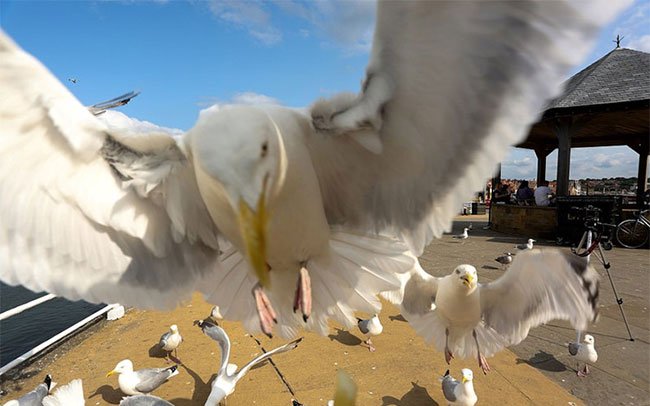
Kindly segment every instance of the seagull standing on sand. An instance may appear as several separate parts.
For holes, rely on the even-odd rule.
[[[514,345],[525,339],[531,328],[555,319],[569,320],[576,330],[584,331],[597,317],[598,275],[584,258],[554,250],[531,250],[519,254],[501,277],[490,283],[479,284],[476,269],[470,265],[460,265],[449,275],[439,278],[420,272],[413,272],[404,289],[402,307],[402,313],[418,333],[444,353],[447,364],[455,355],[462,358],[476,357],[484,374],[490,369],[485,358],[510,345]]]
[[[369,319],[363,319],[357,318],[358,326],[359,330],[368,338],[363,342],[368,345],[369,351],[373,352],[377,349],[372,345],[371,338],[372,336],[376,336],[382,333],[383,327],[377,314]]]
[[[170,378],[178,374],[177,366],[173,366],[168,368],[151,368],[134,371],[133,364],[130,360],[126,359],[119,362],[113,370],[107,373],[107,377],[115,374],[119,374],[118,380],[119,386],[122,392],[128,395],[148,394],[153,391],[164,383]]]
[[[199,326],[205,334],[219,344],[221,352],[221,364],[218,372],[211,385],[212,389],[204,406],[215,406],[228,396],[234,392],[237,382],[253,367],[271,358],[273,355],[289,351],[296,348],[302,339],[302,337],[270,351],[266,352],[255,358],[238,370],[237,365],[229,363],[230,351],[230,341],[226,332],[220,327],[208,321],[202,320],[198,320],[194,323]]]
[[[42,405],[43,399],[49,394],[50,390],[54,387],[55,383],[52,382],[52,377],[48,374],[45,378],[43,382],[38,385],[35,389],[27,393],[18,399],[12,400],[4,404],[4,406],[38,406]]]
[[[458,239],[467,239],[469,235],[468,236],[468,232],[469,228],[464,228],[462,233],[458,235],[454,235],[453,238]]]
[[[507,252],[502,255],[496,258],[495,261],[499,262],[502,266],[502,268],[512,263],[513,259],[513,254],[509,252]]]
[[[527,243],[525,244],[521,244],[515,245],[515,249],[516,248],[519,250],[532,250],[533,248],[533,243],[537,241],[533,239],[528,239]]]
[[[462,378],[460,382],[452,377],[448,369],[441,380],[442,382],[442,390],[445,398],[448,402],[449,405],[466,406],[473,406],[477,403],[478,399],[473,386],[473,372],[469,369],[465,368],[461,370]]]
[[[594,364],[598,360],[598,355],[595,346],[595,340],[593,336],[586,334],[582,343],[572,342],[568,344],[568,348],[570,355],[576,359],[577,363],[576,371],[579,377],[586,377],[590,372],[588,367],[588,363]],[[585,363],[584,368],[580,371],[579,364],[581,362]]]
[[[170,330],[162,335],[160,339],[159,344],[160,348],[166,353],[166,359],[170,356],[173,350],[176,360],[179,360],[177,353],[177,349],[183,340],[183,339],[179,332],[177,325],[170,325]]]
[[[44,406],[85,406],[85,399],[83,390],[82,379],[74,379],[67,384],[58,387],[52,394],[45,397],[42,404]]]
[[[512,146],[523,140],[549,99],[560,93],[566,73],[588,54],[599,30],[631,1],[594,0],[585,8],[580,2],[556,0],[551,2],[429,1],[377,2],[376,25],[366,75],[358,94],[347,93],[316,101],[307,112],[279,106],[245,106],[204,109],[193,128],[177,139],[161,130],[119,127],[95,118],[44,66],[0,31],[0,191],[0,281],[77,300],[123,304],[141,307],[172,308],[199,290],[220,307],[226,319],[241,320],[247,331],[295,337],[303,327],[327,336],[330,317],[352,329],[356,312],[377,313],[382,307],[376,293],[398,288],[397,275],[414,267],[406,253],[421,254],[427,243],[449,230],[458,207],[478,190]],[[227,240],[234,248],[220,260],[220,240]]]

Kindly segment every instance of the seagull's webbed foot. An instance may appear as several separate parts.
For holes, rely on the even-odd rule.
[[[475,330],[473,330],[473,336],[476,344],[478,356],[478,363],[484,374],[487,374],[488,371],[490,371],[490,367],[486,359],[483,355],[480,350],[480,348]]]
[[[272,328],[274,323],[277,323],[277,317],[270,301],[258,282],[253,289],[253,294],[255,298],[257,310],[260,321],[260,325],[263,332],[265,334],[270,338],[272,338]]]
[[[577,374],[577,376],[582,377],[586,377],[590,372],[587,364],[586,363],[584,367],[582,370],[578,369]]]
[[[303,265],[300,270],[296,289],[293,309],[294,313],[299,309],[301,310],[303,321],[307,322],[307,321],[311,314],[312,306],[312,299],[310,277],[307,269]]]
[[[370,338],[369,338],[365,341],[364,341],[368,346],[369,351],[371,352],[375,352],[376,350],[376,349],[373,345]]]
[[[445,330],[446,339],[445,337],[445,347],[444,351],[445,359],[446,363],[449,365],[451,360],[454,358],[452,353],[449,348],[448,343],[449,331],[447,327]]]

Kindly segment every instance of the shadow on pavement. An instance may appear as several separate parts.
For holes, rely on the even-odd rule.
[[[438,403],[432,399],[428,393],[427,389],[411,381],[412,388],[399,399],[391,396],[386,396],[382,397],[382,406],[438,406]]]
[[[331,334],[327,336],[331,340],[335,340],[345,345],[352,346],[357,346],[361,344],[362,340],[357,337],[349,332],[345,330],[340,329],[336,329],[337,334],[335,335]]]
[[[519,358],[517,360],[517,364],[525,363],[535,368],[551,372],[561,372],[567,370],[567,368],[565,364],[558,360],[551,354],[544,351],[538,351],[534,356],[527,360]]]

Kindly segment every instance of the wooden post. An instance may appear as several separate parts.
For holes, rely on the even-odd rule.
[[[643,206],[644,193],[648,186],[647,178],[648,176],[647,172],[648,164],[648,157],[650,153],[650,145],[648,137],[643,137],[640,141],[629,145],[633,150],[639,154],[638,170],[637,175],[637,206],[641,209]]]
[[[547,148],[539,147],[541,148],[535,148],[534,151],[537,157],[537,186],[539,186],[542,181],[546,180],[546,159],[552,150]]]
[[[559,196],[568,196],[569,188],[570,163],[571,145],[571,139],[572,119],[557,121],[554,129],[558,140],[558,148],[557,181],[556,194]]]

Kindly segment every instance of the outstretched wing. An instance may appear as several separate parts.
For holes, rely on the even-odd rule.
[[[401,275],[402,283],[402,294],[401,309],[407,319],[413,315],[421,315],[426,314],[435,309],[435,301],[438,288],[439,278],[433,276],[427,273],[416,259],[414,269],[405,277]]]
[[[173,406],[173,404],[165,400],[155,396],[151,395],[133,395],[135,396],[124,397],[120,402],[119,406]]]
[[[44,67],[0,31],[0,81],[3,91],[0,103],[0,280],[11,285],[21,284],[35,291],[47,291],[73,300],[84,299],[93,302],[115,302],[142,307],[171,307],[189,296],[197,284],[218,266],[217,230],[212,223],[198,191],[191,162],[183,148],[169,134],[150,131],[144,135],[126,128],[112,128],[96,118]]]
[[[259,356],[254,359],[242,367],[236,374],[236,381],[238,381],[254,366],[261,363],[270,358],[274,355],[277,354],[289,351],[296,348],[303,338],[301,337],[286,344],[282,346],[278,347]]]
[[[554,250],[542,251],[535,249],[517,255],[509,268],[503,276],[493,282],[479,286],[482,316],[485,324],[495,330],[508,341],[508,345],[517,344],[527,336],[529,329],[555,319],[569,320],[575,329],[583,331],[597,318],[598,278],[598,274],[584,258]]]
[[[402,233],[418,256],[431,239],[449,228],[462,203],[481,187],[507,153],[509,146],[521,141],[549,99],[559,93],[564,75],[585,56],[596,36],[596,31],[631,1],[601,1],[586,3],[570,1],[412,1],[378,2],[377,22],[371,56],[362,92],[358,95],[340,95],[316,102],[311,110],[312,121],[317,132],[307,140],[319,180],[328,219],[331,224],[352,224],[374,230],[388,229]]]
[[[231,346],[229,338],[226,332],[220,327],[212,323],[205,321],[203,321],[200,326],[204,334],[205,334],[213,340],[217,342],[220,347],[221,353],[221,364],[218,373],[221,374],[227,374],[228,370],[228,366],[230,351],[230,346]]]

